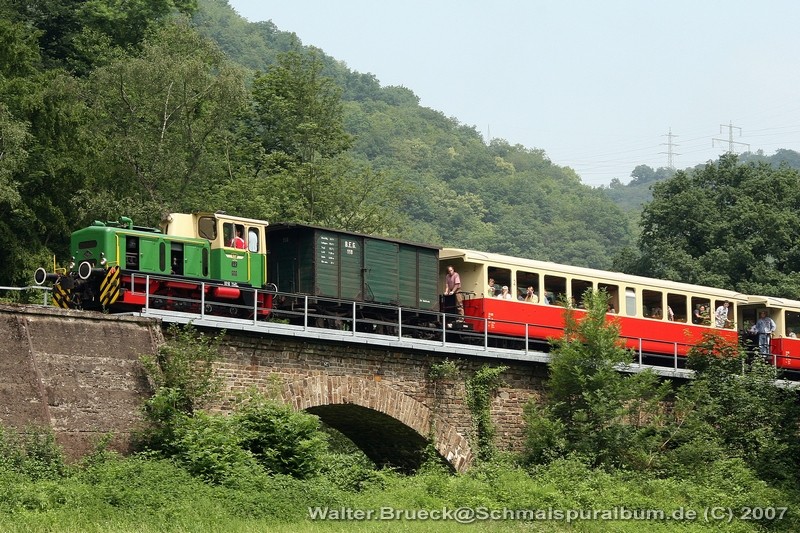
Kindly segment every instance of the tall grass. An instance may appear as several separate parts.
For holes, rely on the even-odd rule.
[[[387,471],[373,471],[359,484],[353,484],[353,462],[338,461],[351,471],[350,476],[327,474],[307,480],[249,472],[227,485],[211,485],[193,476],[172,461],[142,456],[123,458],[107,453],[100,459],[71,467],[58,478],[32,477],[5,467],[0,472],[0,530],[10,532],[105,532],[220,532],[405,531],[557,531],[765,531],[796,531],[800,526],[796,497],[768,486],[754,477],[740,462],[726,462],[705,471],[706,479],[655,479],[623,472],[611,473],[591,469],[579,461],[566,459],[529,471],[503,460],[483,464],[460,476],[432,466],[410,477]],[[681,508],[699,510],[709,506],[736,509],[746,506],[790,507],[781,521],[743,521],[632,521],[583,520],[569,524],[562,520],[505,520],[481,521],[467,527],[454,521],[410,520],[419,510],[470,509],[661,509],[669,513]],[[394,520],[310,520],[308,507],[373,511],[374,517],[389,509],[401,516]]]

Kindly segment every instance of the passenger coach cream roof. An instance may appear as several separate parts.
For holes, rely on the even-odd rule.
[[[795,310],[800,311],[800,301],[789,299],[769,296],[753,295],[748,295],[748,303],[753,304],[762,305],[766,307],[778,307],[785,308],[789,310]]]
[[[513,257],[500,254],[453,248],[443,248],[440,252],[440,261],[459,259],[469,263],[488,263],[494,266],[504,266],[528,269],[532,271],[546,271],[581,277],[616,284],[629,284],[642,285],[675,291],[697,293],[728,299],[740,303],[748,303],[749,298],[746,294],[723,289],[631,275],[622,273],[582,267],[577,267],[542,261]]]

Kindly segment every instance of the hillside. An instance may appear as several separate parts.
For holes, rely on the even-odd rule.
[[[237,15],[224,0],[200,0],[201,11],[194,19],[202,32],[214,39],[232,59],[256,71],[267,69],[278,53],[293,50],[319,53],[325,65],[324,74],[331,77],[342,88],[345,127],[354,139],[352,151],[356,158],[368,162],[374,170],[400,183],[398,191],[403,194],[400,208],[404,217],[399,236],[416,241],[466,247],[592,267],[609,268],[615,253],[631,242],[631,229],[624,213],[600,190],[584,185],[572,170],[552,164],[543,150],[511,145],[502,139],[494,139],[487,145],[477,130],[435,110],[421,106],[412,88],[384,86],[372,75],[351,71],[346,65],[346,58],[333,58],[309,45],[304,45],[292,32],[280,30],[270,22],[249,23]]]

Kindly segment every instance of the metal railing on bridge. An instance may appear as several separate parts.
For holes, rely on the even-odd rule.
[[[40,286],[12,287],[7,286],[0,286],[0,292],[5,291],[20,293],[31,290],[36,291],[41,291],[43,300],[42,301],[43,305],[48,306],[49,294],[52,290],[52,287]]]
[[[132,283],[137,287],[144,286],[145,306],[138,314],[158,318],[166,322],[191,323],[200,326],[265,332],[274,334],[320,338],[350,342],[495,358],[549,362],[550,341],[540,335],[532,336],[531,331],[551,330],[554,338],[560,336],[562,329],[555,326],[461,316],[453,314],[366,302],[357,302],[317,296],[242,288],[240,290],[252,293],[252,306],[209,300],[205,296],[214,283],[203,283],[200,300],[149,294],[150,281],[160,278],[142,275],[145,281]],[[659,354],[646,353],[641,349],[644,344],[665,343],[656,339],[622,337],[627,346],[638,346],[631,364],[620,370],[633,371],[648,367],[663,375],[690,377],[694,372],[685,369],[685,358],[681,356],[689,345],[684,343],[671,343]],[[521,327],[525,334],[518,337],[494,334],[490,331],[499,324]],[[259,292],[266,292],[273,298],[270,310],[259,307]]]

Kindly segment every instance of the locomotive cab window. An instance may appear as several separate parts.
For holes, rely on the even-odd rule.
[[[240,249],[246,249],[247,247],[244,238],[244,226],[241,224],[237,224],[226,222],[223,226],[224,245],[228,247]]]
[[[217,224],[216,218],[208,216],[202,216],[198,221],[198,235],[202,238],[212,241],[216,240],[217,236]]]
[[[247,241],[248,251],[254,253],[258,253],[260,248],[259,243],[260,243],[259,234],[259,229],[256,227],[249,227],[248,232],[248,236]]]

